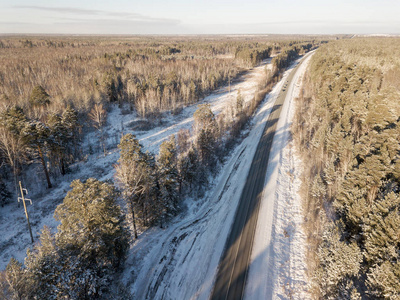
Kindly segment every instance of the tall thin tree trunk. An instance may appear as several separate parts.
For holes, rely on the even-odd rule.
[[[66,174],[65,167],[64,159],[62,158],[60,159],[60,163],[61,167],[60,165],[61,169],[60,170],[62,175],[65,175]]]
[[[42,151],[40,146],[38,146],[38,151],[41,162],[45,173],[48,186],[48,188],[52,188],[52,186],[49,175],[45,162]]]
[[[14,184],[16,192],[16,196],[19,197],[18,194],[19,196],[17,181],[18,183],[17,172],[17,168],[14,163],[13,166],[13,170]],[[19,208],[19,203],[18,206]]]
[[[143,203],[143,215],[144,213],[143,220],[144,226],[147,226],[147,211],[145,203]]]
[[[130,204],[132,219],[134,229],[135,239],[139,238],[138,237],[136,225],[135,213],[134,212],[133,204],[132,203]]]
[[[101,138],[101,145],[103,149],[104,157],[106,157],[106,150],[105,139],[102,127],[100,130]]]

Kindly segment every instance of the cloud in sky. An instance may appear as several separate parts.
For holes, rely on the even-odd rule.
[[[37,10],[47,12],[53,12],[63,14],[63,15],[68,14],[86,16],[98,16],[103,18],[106,17],[118,18],[118,19],[123,18],[138,21],[147,22],[160,23],[164,24],[166,23],[175,25],[180,23],[180,20],[167,18],[155,18],[137,13],[125,12],[119,12],[107,11],[92,9],[86,9],[71,7],[58,7],[36,6],[13,6],[13,8],[20,9],[26,9]]]
[[[55,34],[59,33],[64,34],[135,34],[139,33],[146,34],[158,33],[163,34],[170,34],[171,32],[180,31],[179,26],[180,20],[172,18],[153,17],[138,13],[117,11],[110,11],[95,9],[88,9],[72,7],[34,6],[32,5],[17,5],[10,8],[27,16],[14,19],[8,19],[0,21],[0,33],[50,33]],[[38,14],[32,14],[33,9]]]

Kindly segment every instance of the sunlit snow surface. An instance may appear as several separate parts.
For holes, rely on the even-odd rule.
[[[112,107],[108,115],[107,125],[104,129],[107,140],[108,151],[106,157],[98,150],[99,144],[96,132],[91,132],[85,136],[83,147],[85,155],[89,152],[89,145],[95,150],[95,154],[88,155],[86,162],[77,163],[71,166],[72,173],[57,178],[56,180],[52,179],[54,188],[49,190],[45,189],[46,184],[41,165],[37,164],[31,166],[22,178],[23,186],[29,189],[29,198],[33,200],[33,205],[28,205],[33,234],[36,242],[44,225],[49,226],[54,231],[58,224],[53,218],[54,210],[62,201],[70,187],[71,182],[75,179],[83,180],[90,177],[94,177],[101,180],[112,179],[114,175],[114,167],[119,157],[119,153],[117,147],[122,133],[132,133],[136,135],[145,149],[157,155],[161,143],[172,134],[176,134],[179,130],[185,128],[190,129],[193,121],[192,117],[197,108],[197,104],[183,109],[179,115],[168,115],[163,118],[163,122],[146,131],[133,130],[134,125],[142,121],[135,113],[129,114],[122,114],[122,110],[116,106]],[[27,249],[31,244],[23,207],[19,206],[16,199],[12,199],[9,204],[0,208],[0,270],[4,270],[12,256],[23,262]],[[231,94],[228,93],[228,87],[224,87],[218,90],[198,103],[210,103],[215,113],[219,113],[225,106],[234,103],[239,88],[245,101],[249,101],[254,94],[258,83],[264,72],[265,67],[270,66],[270,59],[240,78],[237,83],[231,84]],[[185,204],[192,207],[192,202],[189,198]]]
[[[303,77],[311,56],[308,56],[304,62],[300,65],[290,86],[280,116],[271,150],[263,194],[255,236],[251,261],[246,290],[245,299],[306,299],[310,298],[307,293],[306,262],[305,258],[306,244],[306,237],[302,228],[303,221],[301,200],[298,192],[300,185],[301,161],[296,157],[293,143],[290,138],[290,128],[295,110],[295,98],[300,94],[301,81]]]
[[[251,122],[246,138],[233,150],[202,199],[195,200],[186,198],[182,204],[183,212],[164,228],[154,227],[144,232],[132,244],[122,276],[123,282],[127,284],[136,299],[207,299],[211,292],[219,260],[234,217],[236,207],[256,148],[269,113],[290,69],[267,97]],[[289,136],[288,129],[293,112],[293,101],[288,109],[284,107],[282,114],[286,115],[278,124],[278,135],[282,139],[279,144],[274,143],[270,160],[276,160],[274,173],[269,168],[267,174],[268,182],[273,185],[275,206],[272,219],[267,222],[274,222],[272,234],[267,232],[271,227],[258,228],[255,246],[256,260],[263,256],[256,256],[269,247],[271,239],[264,239],[269,233],[273,239],[274,258],[273,269],[268,271],[265,266],[271,267],[271,262],[261,262],[258,269],[250,268],[250,287],[247,291],[250,299],[255,299],[252,295],[259,295],[263,299],[272,296],[282,298],[287,298],[281,286],[287,283],[301,292],[305,289],[304,245],[305,239],[300,227],[301,221],[301,210],[300,201],[296,194],[299,184],[299,162],[294,157],[293,147],[288,141]],[[147,131],[136,131],[132,130],[134,124],[141,121],[135,114],[122,114],[118,107],[113,107],[109,114],[106,130],[108,137],[108,152],[106,156],[98,153],[88,156],[87,161],[72,166],[73,173],[58,179],[53,189],[40,193],[35,191],[35,187],[44,183],[38,176],[25,178],[31,188],[31,197],[34,203],[29,209],[35,240],[45,224],[54,230],[58,224],[53,218],[54,208],[62,201],[72,180],[93,177],[104,180],[113,178],[114,174],[113,166],[119,158],[117,146],[121,134],[130,132],[136,135],[146,150],[157,154],[159,145],[171,135],[184,128],[191,129],[193,117],[197,104],[184,109],[178,116],[169,115],[164,118],[162,123]],[[0,269],[4,269],[12,255],[22,262],[30,242],[23,210],[14,203],[1,209],[0,222]],[[238,83],[232,84],[230,94],[227,87],[219,89],[199,103],[209,103],[216,114],[235,101],[239,88],[246,102],[253,97],[266,65],[262,64],[241,77]],[[84,146],[87,150],[90,144],[97,147],[98,140],[93,132],[86,136]],[[260,219],[264,220],[265,209],[262,205]],[[282,235],[283,230],[289,231],[289,239]],[[303,293],[295,298],[301,299],[305,297]],[[258,226],[264,227],[264,223],[260,222]]]

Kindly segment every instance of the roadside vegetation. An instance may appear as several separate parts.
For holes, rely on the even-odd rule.
[[[280,78],[282,72],[294,59],[320,44],[320,40],[303,40],[299,41],[244,38],[190,38],[186,39],[134,38],[125,39],[87,38],[32,39],[10,38],[2,40],[0,46],[0,162],[1,204],[8,205],[19,180],[36,165],[35,173],[43,178],[42,194],[54,187],[58,179],[71,172],[70,166],[93,152],[92,146],[83,144],[84,135],[95,129],[98,137],[98,151],[106,156],[108,147],[104,129],[107,119],[107,114],[113,103],[123,108],[130,107],[124,114],[137,114],[146,122],[160,121],[165,114],[177,114],[181,108],[196,102],[222,85],[228,85],[240,74],[274,54],[273,69],[266,71],[252,100],[245,103],[239,92],[233,103],[216,116],[208,104],[200,104],[195,114],[192,130],[181,130],[177,135],[162,143],[158,154],[146,152],[133,134],[123,134],[118,147],[121,154],[115,169],[115,181],[102,182],[94,178],[73,181],[70,190],[53,214],[60,223],[55,233],[45,227],[40,236],[40,242],[28,251],[24,264],[13,259],[0,277],[0,296],[12,299],[93,299],[106,298],[111,294],[119,294],[123,300],[131,297],[124,287],[109,283],[118,277],[131,239],[136,238],[143,229],[153,226],[167,226],[169,220],[180,212],[180,204],[185,196],[202,196],[210,176],[216,173],[220,165],[240,136],[243,129],[265,96]]]
[[[313,294],[316,299],[400,299],[400,158],[400,101],[400,40],[393,38],[368,38],[336,41],[321,47],[313,57],[303,85],[303,93],[298,100],[296,117],[293,125],[294,137],[304,163],[303,186],[305,221],[309,244],[308,263],[313,285]]]

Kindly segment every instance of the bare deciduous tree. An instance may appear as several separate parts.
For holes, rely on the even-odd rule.
[[[100,145],[104,152],[104,156],[106,156],[106,151],[105,138],[104,134],[103,127],[106,123],[107,113],[103,106],[103,104],[98,104],[96,103],[92,109],[89,114],[90,119],[94,122],[94,127],[99,131],[100,137]]]
[[[5,157],[7,162],[13,170],[14,182],[16,190],[18,190],[17,183],[17,178],[19,170],[19,164],[23,161],[26,156],[26,152],[25,143],[22,136],[17,136],[12,133],[7,129],[3,127],[0,127],[0,149]]]

